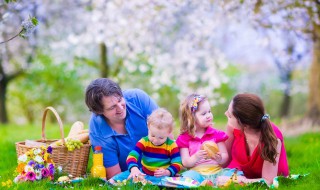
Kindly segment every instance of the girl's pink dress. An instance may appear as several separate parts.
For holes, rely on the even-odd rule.
[[[247,156],[246,146],[246,142],[245,137],[242,131],[234,128],[234,141],[232,146],[231,157],[232,155],[232,160],[228,166],[228,168],[237,168],[242,171],[247,178],[262,178],[262,167],[264,161],[261,156],[261,152],[258,145],[255,149],[251,156]],[[282,175],[283,176],[288,176],[289,172],[286,151],[284,145],[283,138],[282,134],[278,128],[272,123],[272,126],[276,135],[281,141],[282,145],[281,144],[281,149],[278,167],[278,176]]]
[[[186,132],[182,134],[177,138],[176,142],[179,148],[188,148],[189,152],[190,157],[191,156],[201,149],[201,145],[206,141],[212,141],[218,143],[226,141],[228,138],[227,134],[223,131],[218,130],[211,127],[208,127],[205,133],[201,138],[192,136]],[[204,175],[208,175],[216,173],[222,169],[221,167],[215,160],[211,159],[202,159],[197,162],[196,162],[194,167],[190,168]]]

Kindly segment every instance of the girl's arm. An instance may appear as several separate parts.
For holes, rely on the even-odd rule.
[[[203,158],[207,157],[207,152],[204,150],[200,150],[196,153],[194,155],[190,156],[188,148],[182,148],[181,147],[180,152],[182,163],[182,165],[187,168],[190,168],[195,166],[196,162]]]
[[[225,142],[225,146],[228,154],[228,157],[226,161],[224,162],[223,167],[226,167],[230,162],[232,158],[232,156],[231,152],[234,139],[234,137],[233,132],[234,128],[228,125],[227,126],[226,132],[228,136],[228,138]]]

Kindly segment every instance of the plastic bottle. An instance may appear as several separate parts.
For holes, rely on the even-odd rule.
[[[93,154],[93,165],[91,169],[91,175],[94,177],[99,177],[105,179],[106,179],[106,170],[103,164],[103,154],[101,150],[101,146],[95,146]]]

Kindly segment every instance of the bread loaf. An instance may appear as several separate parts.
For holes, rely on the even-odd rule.
[[[80,121],[76,121],[72,126],[68,135],[64,140],[67,141],[67,139],[70,139],[79,140],[83,143],[86,143],[89,139],[89,131],[88,129],[84,129],[84,124]],[[59,140],[54,142],[50,144],[53,147],[61,146],[62,145],[62,141],[61,139]]]
[[[71,127],[71,128],[67,137],[72,137],[78,135],[83,129],[84,131],[84,124],[80,121],[76,121]]]
[[[209,159],[210,158],[212,158],[219,150],[218,146],[215,142],[211,141],[206,141],[201,145],[201,149],[207,151]]]

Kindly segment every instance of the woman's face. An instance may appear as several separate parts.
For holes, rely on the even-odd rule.
[[[233,112],[233,108],[232,110],[233,104],[232,100],[228,107],[228,109],[225,113],[226,117],[227,117],[228,121],[227,125],[231,127],[240,129],[240,128],[237,118],[234,118],[236,117],[232,114]]]

